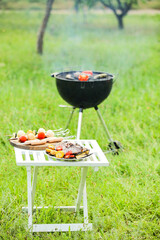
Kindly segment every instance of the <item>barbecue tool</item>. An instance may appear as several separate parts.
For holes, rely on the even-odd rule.
[[[78,122],[77,135],[76,139],[79,140],[80,138],[82,120],[83,110],[85,109],[94,107],[101,122],[106,134],[109,141],[108,147],[109,151],[107,152],[113,152],[113,154],[118,154],[121,149],[122,151],[122,146],[119,142],[112,139],[107,127],[98,107],[98,105],[108,97],[111,91],[113,83],[114,76],[112,74],[101,72],[93,72],[93,76],[86,81],[79,81],[79,79],[74,76],[77,71],[69,71],[67,72],[55,73],[51,74],[51,77],[55,77],[58,91],[62,98],[67,102],[72,105],[72,108],[70,116],[66,125],[66,128],[68,128],[71,121],[76,108],[79,108],[79,115]],[[98,78],[95,76],[100,76],[101,74],[102,78]],[[66,78],[69,74],[70,78]],[[63,104],[62,107],[66,107]]]

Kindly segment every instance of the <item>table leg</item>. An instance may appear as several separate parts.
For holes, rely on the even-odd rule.
[[[88,167],[83,167],[81,170],[81,181],[79,187],[78,195],[77,198],[76,207],[75,211],[78,212],[80,207],[81,199],[82,201],[82,196],[84,192],[85,182],[86,184],[86,178]]]
[[[33,211],[34,202],[35,194],[37,179],[38,167],[34,167],[33,179],[32,186],[32,209]]]
[[[86,187],[86,183],[85,181],[83,192],[83,204],[84,218],[84,223],[87,224],[88,224],[88,215],[87,200],[87,196]]]
[[[29,167],[31,166],[27,167],[27,180],[28,196],[28,226],[30,231],[31,231],[32,223],[32,194],[31,179],[31,167]]]

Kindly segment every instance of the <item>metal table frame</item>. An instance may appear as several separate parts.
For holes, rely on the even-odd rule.
[[[17,165],[21,166],[25,166],[27,170],[27,179],[28,201],[28,208],[22,208],[28,210],[28,227],[31,232],[54,232],[73,231],[77,231],[82,230],[80,231],[92,230],[92,223],[88,222],[87,194],[86,189],[86,179],[88,167],[94,167],[96,172],[100,166],[109,166],[109,162],[96,141],[97,140],[71,140],[83,145],[90,149],[93,154],[82,161],[69,162],[65,161],[60,161],[54,160],[49,157],[45,155],[45,151],[25,150],[17,148],[14,148],[15,152],[16,160]],[[32,218],[33,208],[38,209],[43,207],[33,207],[34,205],[34,200],[36,188],[38,168],[42,166],[50,166],[54,167],[59,166],[70,166],[81,167],[81,178],[79,186],[78,194],[75,206],[60,206],[54,208],[58,208],[71,211],[78,212],[81,207],[83,209],[84,219],[84,223],[55,224],[33,224]],[[32,165],[34,168],[33,177],[31,182],[31,169]],[[80,206],[82,198],[83,198],[83,206]]]

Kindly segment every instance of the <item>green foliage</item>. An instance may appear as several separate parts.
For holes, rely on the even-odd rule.
[[[104,5],[109,5],[107,6],[111,5],[115,7],[113,8],[118,8],[118,10],[120,6],[125,6],[123,5],[131,3],[133,4],[137,4],[138,2],[138,0],[119,0],[121,1],[113,0],[101,0],[103,1],[99,0],[85,0],[87,1],[83,0],[80,0],[79,3],[82,4],[86,5],[86,3],[89,7],[93,7],[97,2],[100,2]]]
[[[80,1],[76,0],[77,4],[77,10],[78,8],[78,2],[80,5],[80,3],[85,5],[86,3],[89,7],[93,7],[97,2],[100,2],[103,6],[112,10],[118,21],[118,25],[119,29],[123,29],[124,27],[123,20],[124,16],[126,16],[128,12],[129,11],[130,11],[134,3],[134,7],[138,2],[137,0],[89,0],[85,1],[81,0]]]
[[[159,27],[160,15],[128,15],[124,32],[117,31],[115,17],[110,15],[92,13],[88,15],[87,24],[83,23],[81,14],[52,14],[45,37],[44,55],[39,57],[36,53],[36,35],[44,12],[23,11],[15,12],[0,12],[0,132],[0,239],[14,239],[18,240],[31,239],[65,240],[72,239],[106,239],[117,240],[140,239],[155,240],[160,238],[160,206],[159,202],[160,196],[160,167],[159,163],[160,143],[159,91],[160,87],[159,76]],[[27,220],[27,214],[22,213],[22,207],[27,205],[26,169],[16,165],[14,151],[5,136],[20,129],[37,129],[41,127],[54,129],[64,127],[68,119],[70,113],[68,109],[59,108],[58,104],[66,104],[58,94],[54,79],[50,77],[50,73],[70,69],[90,69],[110,72],[116,74],[116,81],[109,97],[100,106],[101,112],[113,138],[120,141],[125,148],[124,152],[118,156],[106,155],[110,163],[108,168],[99,168],[98,173],[89,168],[87,180],[87,186],[89,214],[89,221],[93,223],[93,232],[53,233],[36,233],[32,235],[26,230]],[[35,200],[35,206],[50,206],[49,209],[34,213],[34,222],[41,223],[80,222],[84,219],[81,215],[75,218],[73,214],[62,214],[52,211],[52,207],[56,205],[74,205],[76,198],[80,175],[80,168],[59,168],[45,167],[39,169],[37,190]],[[83,119],[82,138],[91,139],[96,139],[102,148],[106,150],[108,142],[94,109],[89,109],[84,111]],[[76,134],[78,112],[77,110],[70,126],[71,134]]]

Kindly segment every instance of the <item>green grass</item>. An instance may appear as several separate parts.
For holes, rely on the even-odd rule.
[[[88,15],[86,24],[84,23],[81,15],[52,15],[48,27],[45,37],[44,50],[44,55],[39,57],[36,53],[36,36],[42,17],[42,13],[24,12],[19,13],[7,12],[0,12],[0,157],[0,194],[1,198],[0,225],[0,239],[87,239],[138,239],[160,239],[160,164],[159,160],[160,150],[159,144],[160,140],[159,87],[160,89],[159,72],[160,67],[159,56],[159,15],[151,16],[144,15],[140,16],[129,16],[125,18],[125,31],[117,31],[117,23],[113,15]],[[117,79],[110,95],[100,106],[101,112],[114,139],[120,141],[126,149],[120,156],[106,155],[111,165],[106,168],[100,168],[98,172],[89,169],[87,183],[89,218],[93,225],[93,231],[84,233],[37,233],[32,235],[26,230],[27,220],[27,214],[22,213],[21,207],[27,205],[26,168],[16,166],[14,151],[8,142],[6,135],[19,130],[37,129],[41,127],[48,129],[54,129],[64,127],[69,115],[69,110],[59,108],[58,104],[65,104],[57,92],[54,79],[50,77],[50,73],[67,69],[76,69],[80,68],[107,71],[115,74]],[[76,198],[80,175],[80,168],[51,168],[44,167],[39,170],[35,202],[36,206],[73,205]],[[106,150],[108,142],[94,110],[90,109],[84,111],[81,138],[96,139],[102,148]],[[34,215],[35,222],[51,223],[56,222],[82,221],[82,217],[75,218],[71,213],[63,215],[54,212],[50,208]],[[76,134],[78,113],[77,111],[70,126],[71,134]]]

